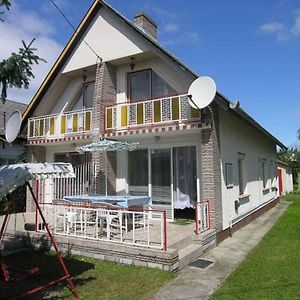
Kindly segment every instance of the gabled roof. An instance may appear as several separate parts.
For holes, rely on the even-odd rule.
[[[169,58],[176,63],[184,70],[196,79],[199,75],[187,66],[175,56],[164,48],[154,39],[146,34],[125,17],[113,8],[103,0],[94,0],[94,1],[74,33],[73,34],[64,49],[42,83],[40,87],[29,104],[23,115],[23,126],[28,116],[36,107],[42,98],[69,57],[74,49],[79,43],[87,28],[91,23],[94,17],[102,6],[104,6],[110,10],[132,28],[139,34],[141,35],[160,51]],[[219,92],[217,92],[216,102],[223,108],[224,108],[249,124],[270,138],[280,147],[287,149],[287,147],[259,124],[243,110],[240,107],[232,111],[229,106],[230,102],[226,97]]]
[[[5,128],[4,123],[6,122],[13,112],[17,110],[21,112],[22,113],[24,112],[27,106],[27,104],[22,103],[10,100],[6,100],[5,104],[0,103],[0,135],[5,135]],[[4,118],[4,114],[5,112],[5,116]]]

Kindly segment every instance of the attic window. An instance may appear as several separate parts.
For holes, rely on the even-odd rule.
[[[158,98],[178,94],[178,92],[173,88],[159,75],[151,69],[141,71],[133,72],[128,74],[128,92],[130,101],[133,102],[149,100],[153,98]]]
[[[233,165],[230,163],[226,163],[225,166],[225,172],[226,178],[225,176],[226,185],[227,189],[232,188],[233,188]]]

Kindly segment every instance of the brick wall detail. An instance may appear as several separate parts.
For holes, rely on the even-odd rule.
[[[105,129],[105,108],[116,103],[116,68],[108,63],[98,63],[96,71],[95,88],[93,104],[94,109],[93,120],[93,128],[95,133],[93,137],[93,142],[100,141],[100,133],[104,133]],[[116,169],[117,165],[115,152],[108,152],[106,153],[93,153],[93,161],[95,162],[96,180],[96,192],[100,194],[105,194],[106,185],[105,180],[105,175],[106,173],[108,178],[107,183],[107,191],[109,195],[114,195],[116,191]],[[107,169],[105,172],[105,164]]]
[[[219,123],[218,108],[216,105],[212,105],[213,121],[212,123],[211,112],[206,108],[206,122],[211,123],[212,125],[212,129],[202,130],[201,137],[201,176],[202,180],[201,185],[201,200],[210,202],[210,209],[211,227],[218,232],[222,230],[223,217],[222,216],[222,204],[221,181],[220,149],[219,144]]]

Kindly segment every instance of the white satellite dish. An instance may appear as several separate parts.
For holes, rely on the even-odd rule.
[[[216,94],[216,85],[213,79],[207,76],[202,76],[193,81],[188,91],[189,97],[190,98],[189,102],[192,107],[196,109],[201,109],[209,105],[213,100]]]
[[[8,143],[12,143],[17,137],[19,133],[21,125],[22,119],[21,113],[18,111],[14,111],[9,118],[6,123],[5,134],[6,140]]]

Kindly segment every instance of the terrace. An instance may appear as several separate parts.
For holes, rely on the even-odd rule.
[[[185,124],[200,121],[201,112],[191,107],[188,102],[188,95],[184,94],[185,95],[180,95],[154,99],[145,101],[126,103],[120,103],[106,108],[106,116],[105,121],[107,131],[117,131],[140,127],[159,126],[174,124]]]
[[[28,131],[27,135],[29,142],[33,140],[50,139],[54,139],[81,135],[85,134],[89,134],[92,130],[92,119],[93,111],[92,107],[87,109],[84,109],[56,114],[35,117],[28,119]]]

